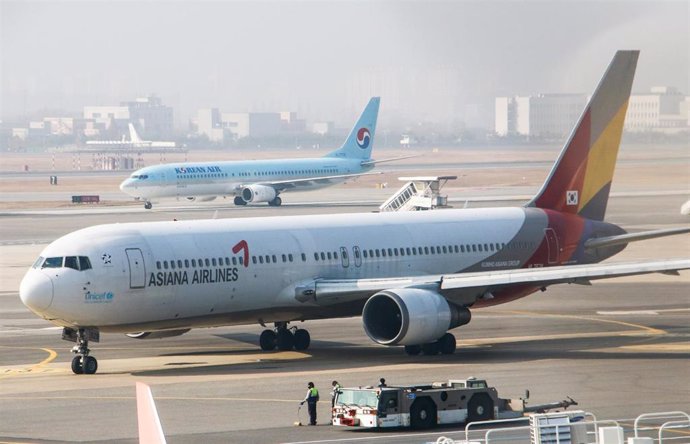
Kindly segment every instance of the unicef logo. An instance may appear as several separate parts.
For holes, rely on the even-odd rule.
[[[357,133],[357,136],[356,141],[358,146],[362,149],[366,149],[369,145],[371,137],[370,134],[369,130],[366,128],[360,128]]]

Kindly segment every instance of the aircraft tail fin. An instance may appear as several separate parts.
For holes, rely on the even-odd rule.
[[[528,205],[540,208],[551,209],[566,213],[577,214],[588,219],[604,220],[611,184],[633,80],[639,54],[638,50],[617,51],[617,52],[587,105],[544,184],[536,196]]]
[[[366,160],[371,158],[371,153],[374,141],[379,107],[380,101],[380,97],[372,97],[352,129],[343,145],[338,149],[326,155],[328,157],[340,157]]]
[[[130,134],[130,141],[133,143],[138,143],[142,142],[142,141],[135,129],[133,124],[129,123],[128,125]]]

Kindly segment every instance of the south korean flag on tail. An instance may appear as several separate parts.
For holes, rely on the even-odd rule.
[[[566,192],[566,205],[571,206],[577,206],[579,202],[578,191],[576,190],[570,190]]]

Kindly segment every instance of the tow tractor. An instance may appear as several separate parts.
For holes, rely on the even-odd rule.
[[[518,399],[504,399],[499,397],[496,388],[489,386],[485,380],[472,377],[465,379],[452,379],[447,382],[438,382],[427,385],[342,388],[337,392],[334,407],[332,411],[332,424],[336,426],[362,427],[371,428],[408,427],[415,429],[425,429],[438,425],[520,417],[527,413],[542,412],[557,409],[565,409],[578,403],[568,397],[564,401],[538,405],[527,405],[529,391],[525,391],[525,396]]]

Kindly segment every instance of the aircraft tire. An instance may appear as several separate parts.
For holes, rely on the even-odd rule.
[[[271,351],[275,349],[276,345],[276,332],[267,329],[262,332],[260,336],[260,346],[263,351]]]
[[[147,210],[152,208],[152,203],[150,202],[145,202],[144,206],[145,210],[146,208]]]
[[[240,196],[235,196],[234,200],[234,204],[237,206],[246,206],[247,204],[247,202]]]
[[[422,352],[425,355],[431,356],[433,355],[437,355],[440,351],[440,349],[438,341],[430,343],[424,344],[421,346]]]
[[[297,329],[294,334],[294,349],[300,351],[305,350],[309,348],[310,342],[310,335],[308,331],[304,329]]]
[[[405,353],[411,356],[415,356],[420,354],[422,350],[422,349],[420,345],[405,345],[404,347]]]
[[[72,361],[71,364],[71,368],[74,374],[83,374],[84,372],[82,364],[82,357],[80,356],[75,356]]]
[[[274,199],[268,202],[269,206],[277,206],[275,207],[281,206],[282,202],[282,199],[278,196],[277,195]]]
[[[446,333],[438,340],[439,348],[441,354],[453,354],[456,349],[456,339],[454,335],[450,333]]]
[[[289,351],[293,349],[294,345],[294,337],[291,331],[284,329],[280,329],[277,333],[277,341],[276,339],[277,348],[281,351]]]
[[[86,356],[83,360],[83,370],[84,374],[95,374],[97,370],[98,366],[96,358],[95,358],[91,356]]]

